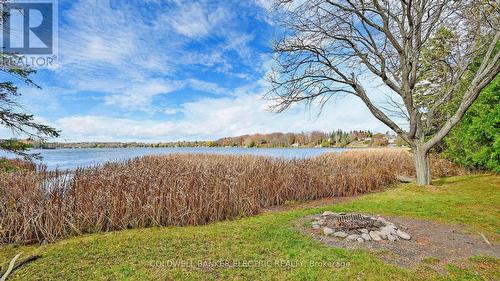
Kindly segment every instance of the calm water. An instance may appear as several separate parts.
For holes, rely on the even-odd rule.
[[[197,147],[187,147],[185,148],[100,148],[78,149],[60,149],[38,150],[32,150],[33,153],[39,153],[43,158],[42,162],[47,165],[49,169],[73,169],[77,167],[94,165],[95,164],[100,164],[111,161],[121,161],[140,156],[182,153],[187,153],[196,154],[205,153],[214,154],[253,155],[286,158],[303,158],[315,156],[329,152],[339,152],[345,150],[341,148],[219,148]],[[0,152],[0,156],[9,156]]]

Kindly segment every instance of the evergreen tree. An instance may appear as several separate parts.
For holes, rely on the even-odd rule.
[[[59,137],[59,131],[45,124],[36,121],[33,115],[26,112],[24,108],[19,104],[17,100],[21,94],[18,87],[15,83],[23,83],[29,86],[41,88],[35,84],[31,78],[37,71],[24,65],[16,54],[4,52],[0,54],[0,69],[4,74],[4,81],[0,82],[0,125],[9,129],[18,137],[42,140],[48,137]],[[28,158],[38,156],[27,153],[29,146],[25,143],[13,139],[9,140],[0,140],[0,150],[6,150]],[[0,15],[1,19],[0,24],[4,23],[9,15],[5,12]]]

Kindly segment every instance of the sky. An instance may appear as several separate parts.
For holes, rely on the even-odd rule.
[[[53,67],[39,70],[32,78],[42,89],[22,85],[19,90],[23,95],[17,100],[40,120],[62,131],[58,141],[68,142],[85,141],[129,141],[152,142],[186,140],[210,140],[228,136],[257,133],[347,130],[368,130],[385,132],[388,128],[373,117],[359,98],[348,96],[340,97],[327,104],[320,113],[317,107],[300,104],[282,113],[270,112],[271,101],[262,98],[270,86],[265,77],[273,65],[271,43],[280,30],[272,20],[270,0],[227,1],[137,0],[58,0],[58,50],[57,59]],[[5,138],[13,136],[10,131],[0,130],[0,137]]]

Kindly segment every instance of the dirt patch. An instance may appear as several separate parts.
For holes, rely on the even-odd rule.
[[[466,234],[460,226],[429,221],[406,218],[383,216],[388,220],[394,223],[399,227],[411,233],[411,240],[400,240],[395,242],[391,242],[386,240],[376,242],[374,241],[366,241],[362,243],[348,241],[331,236],[324,236],[322,229],[312,229],[311,226],[314,216],[308,216],[302,220],[297,226],[301,232],[310,235],[315,239],[326,245],[333,247],[352,249],[366,249],[383,260],[390,263],[405,267],[414,268],[422,261],[436,270],[441,271],[442,266],[455,261],[464,260],[473,256],[488,256],[500,258],[500,245],[488,244],[479,233],[476,235]]]

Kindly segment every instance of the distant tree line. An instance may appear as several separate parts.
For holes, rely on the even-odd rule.
[[[320,147],[344,147],[354,142],[367,142],[366,145],[369,145],[372,137],[373,133],[369,131],[349,131],[337,130],[329,133],[318,131],[295,133],[281,133],[259,134],[245,135],[234,137],[226,137],[210,143],[213,146],[220,146],[224,147],[229,146],[252,147]]]
[[[124,148],[147,147],[264,147],[268,148],[291,147],[372,147],[379,147],[389,145],[392,139],[397,144],[395,134],[388,133],[373,133],[368,130],[360,130],[346,131],[338,129],[329,133],[318,131],[295,133],[279,133],[279,132],[267,134],[250,134],[233,137],[227,137],[212,141],[183,141],[152,143],[130,142],[88,142],[66,143],[35,141],[24,141],[25,145],[35,148],[49,149],[60,148]]]

